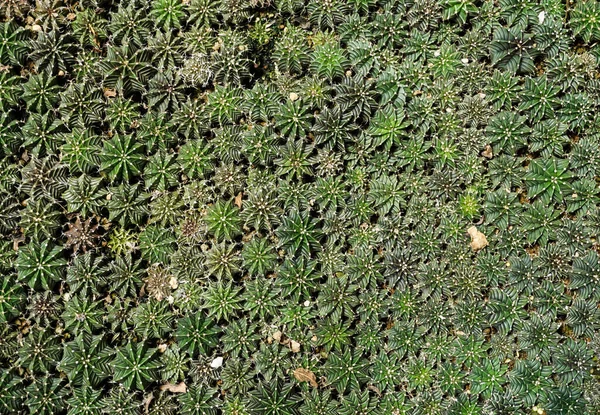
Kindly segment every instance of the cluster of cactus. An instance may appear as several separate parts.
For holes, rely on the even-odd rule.
[[[451,414],[580,415],[600,413],[600,73],[600,2],[595,0],[139,0],[4,0],[0,10],[0,414],[180,414],[200,415]]]

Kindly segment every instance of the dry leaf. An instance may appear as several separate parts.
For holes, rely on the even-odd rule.
[[[157,350],[158,349],[160,353],[164,353],[166,350],[168,346],[167,345],[167,344],[162,343],[157,346]]]
[[[270,336],[268,337],[272,340],[269,341],[271,342],[274,340],[278,342],[280,344],[290,348],[292,352],[296,353],[300,352],[300,347],[301,347],[300,343],[293,340],[283,335],[284,334],[280,331],[276,331]]]
[[[237,196],[236,196],[234,200],[234,204],[239,208],[243,207],[242,206],[242,201],[243,193],[241,192],[239,192]]]
[[[539,245],[535,245],[535,246],[529,248],[525,248],[525,250],[530,257],[535,257],[539,255],[540,247]]]
[[[289,95],[290,100],[293,101],[297,101],[295,100],[299,99],[299,95],[297,93],[291,92]]]
[[[112,98],[117,96],[117,94],[116,90],[107,88],[105,88],[104,91],[104,96],[108,98]]]
[[[307,369],[302,368],[298,368],[293,371],[293,373],[294,377],[300,382],[308,382],[311,386],[316,388],[318,387],[318,383],[317,383],[315,374],[311,371]]]
[[[471,241],[470,245],[473,251],[478,251],[482,249],[488,245],[487,237],[482,233],[474,226],[471,226],[467,231],[471,237]]]
[[[491,145],[487,144],[483,152],[481,154],[484,158],[491,159],[493,156],[492,148]]]
[[[145,396],[142,402],[142,403],[144,406],[144,412],[145,414],[149,414],[149,407],[154,398],[154,397],[153,393],[149,393],[149,394]]]
[[[372,385],[368,385],[367,388],[367,389],[372,391],[374,392],[380,397],[382,396],[381,392],[376,386]]]
[[[160,386],[160,390],[163,391],[168,391],[174,393],[186,393],[187,391],[187,385],[183,381],[178,384],[174,384],[168,383]]]
[[[13,239],[13,249],[14,251],[18,251],[20,242],[21,243],[24,243],[26,239],[24,235],[22,235]]]

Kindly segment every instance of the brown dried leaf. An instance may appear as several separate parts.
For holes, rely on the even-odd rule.
[[[152,392],[147,395],[144,398],[142,402],[142,403],[144,406],[144,412],[145,414],[149,414],[149,407],[154,398],[154,396]]]
[[[13,250],[18,251],[19,249],[19,245],[20,243],[24,243],[26,239],[24,235],[20,235],[20,236],[14,238],[13,241]]]
[[[525,248],[525,250],[530,257],[535,257],[539,255],[540,247],[539,245],[534,245],[534,246],[527,248]]]
[[[492,148],[491,145],[487,144],[483,152],[481,154],[484,158],[491,159],[493,156]]]
[[[313,387],[318,388],[318,383],[317,383],[315,374],[311,371],[307,369],[302,368],[298,368],[293,371],[293,373],[294,377],[300,382],[307,382]]]
[[[234,204],[239,208],[243,207],[242,206],[242,201],[243,193],[241,192],[239,192],[237,196],[236,196],[234,200]]]
[[[471,226],[467,231],[471,238],[471,242],[470,245],[473,251],[478,251],[486,247],[488,243],[486,236],[482,233],[474,226]]]
[[[296,353],[300,352],[300,343],[297,342],[293,340],[291,340],[290,343],[290,347],[293,353]]]
[[[117,94],[116,90],[108,88],[105,88],[104,91],[104,96],[108,98],[113,98],[117,96]]]
[[[174,393],[186,393],[187,391],[187,385],[182,381],[181,383],[175,384],[168,383],[160,386],[160,390],[163,391],[168,391]]]
[[[367,389],[372,391],[374,392],[380,397],[382,396],[381,392],[376,386],[372,385],[368,385],[367,388]]]
[[[391,318],[389,319],[388,320],[386,324],[386,329],[384,330],[389,330],[393,328],[394,326],[394,322]]]

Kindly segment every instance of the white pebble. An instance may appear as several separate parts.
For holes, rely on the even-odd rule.
[[[222,366],[223,362],[223,357],[219,357],[221,356],[217,357],[210,363],[211,368],[216,369]]]

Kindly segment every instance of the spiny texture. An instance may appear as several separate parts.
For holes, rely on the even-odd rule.
[[[1,0],[0,13],[0,414],[253,415],[401,415],[440,414],[583,415],[600,414],[600,25],[600,0]]]

